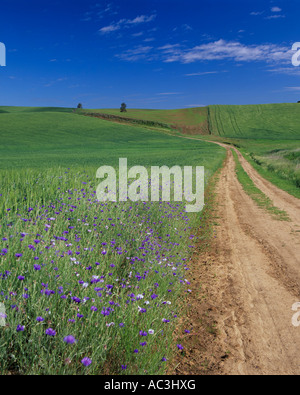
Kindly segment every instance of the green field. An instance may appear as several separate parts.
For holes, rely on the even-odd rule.
[[[207,121],[208,109],[204,107],[202,108],[193,108],[173,110],[152,110],[130,109],[125,113],[120,113],[120,110],[114,109],[86,110],[81,111],[88,114],[106,114],[119,117],[137,120],[157,122],[164,124],[166,124],[174,129],[176,129],[185,134],[208,134],[208,125]]]
[[[143,128],[117,124],[110,122],[74,114],[71,109],[20,108],[0,107],[5,113],[1,113],[0,124],[0,169],[25,167],[40,168],[63,166],[68,167],[81,167],[92,166],[96,168],[105,164],[117,164],[117,158],[127,157],[130,165],[141,164],[145,166],[162,163],[166,165],[184,165],[188,162],[199,163],[209,169],[215,170],[215,155],[221,151],[210,144],[186,140],[170,136],[154,131],[150,131]]]
[[[231,106],[210,106],[209,108],[211,133],[219,136],[240,139],[295,140],[300,139],[300,104],[269,104],[267,105]]]
[[[196,243],[199,248],[209,242],[211,234],[204,218],[206,212],[191,214],[184,211],[184,202],[98,202],[96,198],[96,170],[103,165],[117,166],[120,158],[128,158],[128,166],[174,165],[205,166],[207,183],[225,159],[225,149],[200,141],[186,140],[136,126],[122,125],[76,114],[71,109],[23,108],[0,107],[0,122],[0,303],[4,304],[7,325],[0,328],[0,374],[157,374],[166,372],[175,353],[182,352],[183,341],[174,338],[175,328],[180,339],[185,329],[193,330],[186,319],[182,328],[178,323],[185,314],[184,306],[185,296],[189,294],[189,265]]]
[[[269,104],[267,105],[233,106],[209,106],[209,122],[211,134],[207,139],[215,140],[234,145],[239,148],[246,158],[263,176],[280,188],[285,190],[295,196],[300,198],[300,168],[299,161],[300,139],[300,104]]]

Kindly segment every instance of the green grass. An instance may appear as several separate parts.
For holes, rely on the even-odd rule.
[[[210,124],[212,134],[231,138],[241,139],[294,140],[300,139],[300,104],[269,104],[265,105],[233,106],[209,106]]]
[[[97,186],[96,171],[102,165],[117,166],[120,157],[128,158],[128,166],[175,165],[206,166],[207,183],[225,159],[225,149],[199,141],[185,140],[142,128],[116,124],[94,118],[79,116],[70,109],[40,109],[2,107],[0,117],[0,301],[5,304],[8,326],[0,328],[0,374],[158,374],[166,372],[168,362],[176,352],[173,334],[180,316],[184,316],[185,295],[189,293],[188,266],[196,244],[207,243],[208,231],[203,224],[202,213],[186,214],[183,202],[149,202],[101,203],[96,200],[95,191]],[[74,336],[78,342],[70,346],[63,341],[68,334]],[[84,367],[80,362],[86,356],[92,360],[90,367]],[[57,333],[54,337],[44,334],[50,327]],[[140,336],[140,331],[149,333],[146,337]],[[38,316],[43,317],[44,321],[36,322]],[[126,370],[121,370],[121,365],[128,365]],[[16,332],[19,324],[24,330]]]
[[[219,161],[215,159],[223,150],[206,143],[185,140],[154,131],[150,131],[142,128],[118,124],[93,118],[76,115],[69,110],[65,112],[60,109],[58,113],[54,110],[47,112],[40,109],[27,109],[23,111],[13,108],[10,113],[1,113],[0,134],[0,169],[28,167],[34,168],[67,167],[87,167],[94,166],[95,169],[105,164],[110,165],[116,165],[119,157],[127,157],[130,165],[141,164],[145,166],[162,163],[166,165],[184,165],[188,162],[198,163],[213,171],[218,167]]]
[[[130,118],[135,120],[139,120],[157,122],[168,125],[176,129],[185,134],[208,134],[207,112],[207,108],[203,107],[204,108],[193,108],[173,110],[150,110],[130,109],[125,113],[120,113],[120,110],[116,109],[83,110],[81,112],[88,113],[99,114],[99,113],[111,115],[119,117]]]
[[[254,183],[243,168],[239,160],[236,151],[232,150],[235,161],[236,167],[236,172],[238,179],[242,186],[244,190],[260,208],[267,210],[275,219],[283,221],[289,221],[288,215],[285,211],[281,210],[274,206],[272,202],[261,190],[256,187]]]
[[[268,105],[234,106],[209,106],[209,123],[212,134],[205,138],[218,141],[225,143],[232,144],[237,147],[260,174],[275,185],[300,199],[300,177],[299,160],[300,138],[300,104],[270,104]]]

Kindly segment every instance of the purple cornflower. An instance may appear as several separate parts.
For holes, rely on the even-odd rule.
[[[56,334],[56,331],[51,328],[48,328],[45,332],[45,334],[49,336],[53,336],[53,338]]]
[[[180,350],[183,350],[184,348],[181,344],[177,344],[177,348]]]
[[[21,332],[24,331],[25,327],[21,325],[18,325],[16,329],[17,332]]]
[[[41,270],[41,266],[36,264],[34,266],[34,270],[36,271],[40,271]]]
[[[75,337],[71,335],[68,335],[70,336],[67,336],[64,338],[64,342],[68,344],[74,344],[76,341]]]
[[[86,357],[82,359],[81,362],[85,367],[88,367],[90,364],[91,366],[92,360],[87,357]]]
[[[127,369],[127,365],[121,365],[122,370],[126,370]]]
[[[22,281],[26,278],[23,276],[18,276],[18,278],[21,282]]]
[[[37,317],[36,320],[38,322],[43,322],[44,320],[44,318],[42,317]]]
[[[147,332],[143,331],[141,331],[139,332],[140,336],[144,336],[144,337],[148,335]]]

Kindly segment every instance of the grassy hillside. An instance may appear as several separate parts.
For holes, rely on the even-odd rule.
[[[73,113],[71,109],[21,108],[0,107],[7,113],[0,113],[0,168],[5,169],[9,168],[24,167],[39,168],[63,166],[69,167],[100,166],[104,164],[116,164],[118,157],[127,157],[131,163],[144,165],[159,164],[171,165],[175,164],[184,165],[188,162],[204,165],[208,170],[214,171],[219,164],[218,154],[223,151],[207,143],[184,140],[157,132],[127,125],[122,125],[94,118],[81,116]]]
[[[212,135],[208,136],[207,138],[233,144],[240,148],[244,155],[261,174],[280,188],[285,190],[300,199],[300,166],[299,161],[300,139],[300,104],[271,104],[267,105],[235,106],[209,106],[209,122]]]
[[[289,140],[300,139],[300,104],[270,104],[266,105],[232,106],[209,106],[209,121],[212,134],[224,137],[243,139]]]
[[[207,108],[187,108],[189,109],[169,110],[150,110],[130,109],[125,113],[120,113],[120,110],[116,109],[82,110],[86,113],[99,114],[106,114],[114,116],[139,120],[157,122],[168,125],[179,130],[180,131],[185,134],[208,134],[207,112]]]

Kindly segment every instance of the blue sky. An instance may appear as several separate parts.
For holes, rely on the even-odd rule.
[[[130,108],[152,108],[163,109],[195,107],[211,104],[245,104],[295,102],[300,100],[300,68],[292,65],[292,44],[300,41],[299,17],[300,13],[300,0],[230,0],[142,0],[48,1],[0,0],[0,41],[6,45],[7,66],[0,68],[0,105],[49,106],[75,107],[80,101],[85,108],[117,108],[124,100]]]

